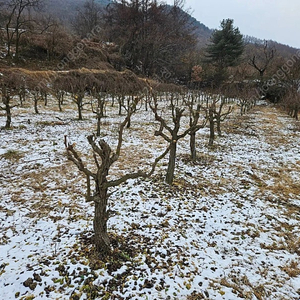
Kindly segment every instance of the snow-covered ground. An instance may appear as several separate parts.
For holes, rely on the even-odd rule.
[[[93,205],[85,202],[85,178],[67,158],[64,147],[64,136],[68,135],[89,166],[93,166],[86,136],[95,132],[95,120],[89,112],[84,112],[85,121],[76,121],[77,112],[68,106],[61,114],[53,104],[48,107],[41,107],[41,114],[35,116],[31,107],[13,109],[13,130],[0,130],[0,299],[218,299],[300,299],[300,137],[299,124],[272,106],[260,105],[243,117],[234,114],[223,124],[223,137],[217,138],[213,147],[208,149],[208,129],[201,130],[197,137],[198,160],[193,164],[188,158],[189,149],[188,138],[179,142],[175,181],[172,187],[164,183],[167,160],[161,162],[153,177],[146,180],[132,180],[113,190],[109,202],[111,217],[108,224],[113,248],[113,255],[103,261],[98,259],[92,245]],[[134,116],[131,129],[126,130],[124,136],[123,155],[112,171],[112,178],[127,170],[148,169],[156,154],[163,152],[165,145],[161,139],[152,135],[157,127],[150,112],[141,110]],[[111,144],[116,144],[118,122],[123,119],[117,115],[117,108],[108,107],[108,117],[103,120],[102,136]],[[3,113],[0,117],[1,126],[6,123]]]

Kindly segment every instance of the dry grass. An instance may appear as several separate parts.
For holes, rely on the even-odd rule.
[[[214,281],[214,285],[217,283],[221,285],[222,286],[232,289],[234,294],[243,299],[245,299],[252,300],[254,295],[258,300],[262,300],[266,299],[267,294],[265,288],[261,285],[254,286],[245,275],[240,277],[234,275],[229,278],[223,278],[219,281]]]
[[[289,264],[290,265],[287,265],[283,267],[280,268],[291,278],[294,278],[300,275],[300,269],[299,265],[297,261],[292,260]]]
[[[21,152],[17,150],[7,150],[5,153],[0,156],[1,157],[6,158],[4,159],[10,160],[15,162],[20,160],[20,159],[24,157],[24,153]]]
[[[278,236],[282,237],[280,242],[276,241],[275,240],[272,244],[266,245],[268,244],[263,243],[260,245],[262,249],[266,249],[272,251],[277,251],[284,250],[292,254],[295,254],[300,255],[300,238],[296,238],[294,234],[290,232],[286,233],[279,231]]]
[[[279,196],[283,199],[290,199],[292,195],[297,198],[300,193],[300,185],[292,178],[290,170],[286,168],[278,168],[269,171],[263,175],[263,179],[256,176],[252,176],[252,177],[260,188],[260,193],[265,194],[271,191],[275,195]],[[300,165],[295,167],[293,170],[295,173],[300,172]],[[270,184],[266,184],[264,180],[270,180],[274,183]]]

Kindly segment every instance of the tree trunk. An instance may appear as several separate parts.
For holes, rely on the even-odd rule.
[[[261,82],[263,82],[263,79],[265,70],[259,70],[260,78]]]
[[[124,96],[119,96],[118,98],[119,110],[118,115],[120,115],[121,117],[122,113],[122,105],[124,102]]]
[[[48,97],[46,92],[45,94],[43,94],[44,101],[44,105],[47,106],[48,104]]]
[[[190,146],[191,160],[194,161],[196,160],[196,132],[192,131],[190,134]]]
[[[59,111],[62,112],[62,102],[60,96],[58,99],[58,103]]]
[[[82,100],[80,100],[78,99],[76,103],[77,103],[78,115],[78,120],[82,120],[83,119],[82,116]]]
[[[36,114],[39,114],[38,107],[38,96],[34,96],[34,109]]]
[[[61,101],[61,105],[65,104],[64,103],[64,96],[65,92],[63,90],[61,93],[61,99],[60,97]]]
[[[20,36],[18,28],[16,31],[16,35],[15,48],[15,58],[14,56],[15,61],[18,61],[19,59],[19,52]]]
[[[209,121],[210,133],[209,142],[209,146],[212,146],[215,138],[215,136],[214,125],[215,125],[213,113],[210,109],[209,116]]]
[[[126,127],[126,128],[130,128],[131,124],[131,119],[129,115],[128,121]]]
[[[100,136],[101,122],[101,116],[98,112],[97,117],[97,131],[96,134],[98,138]]]
[[[96,250],[99,254],[100,253],[103,257],[110,253],[111,248],[110,247],[110,240],[107,232],[107,228],[108,214],[106,210],[107,204],[107,189],[101,189],[99,192],[99,196],[98,196],[94,199],[95,211],[93,225]]]
[[[297,107],[294,108],[293,119],[294,117],[297,121],[298,119],[299,108]]]
[[[221,136],[222,135],[221,128],[221,120],[219,116],[216,121],[217,126],[217,130],[218,136]]]
[[[8,129],[11,127],[11,110],[9,105],[6,105],[6,112],[7,118],[5,128]]]
[[[176,141],[172,141],[171,146],[170,144],[170,149],[169,160],[167,172],[166,177],[166,183],[170,184],[171,185],[173,183],[175,167],[176,153],[177,147],[177,143]]]
[[[244,104],[241,104],[240,111],[240,115],[243,116],[244,112]]]
[[[6,56],[9,58],[11,58],[11,53],[12,37],[10,35],[9,29],[9,25],[10,23],[6,25],[6,34],[7,42],[6,46],[7,48],[7,52]]]
[[[103,117],[104,117],[104,107],[105,101],[104,100],[100,100],[99,106],[100,108],[100,116]]]
[[[23,88],[20,88],[19,94],[19,98],[21,107],[23,107],[23,104],[25,100],[25,92],[26,94],[25,88],[21,87]]]
[[[112,99],[111,107],[114,107],[115,95],[113,94],[111,95]]]
[[[6,99],[4,105],[5,103],[6,119],[6,123],[5,128],[8,129],[11,127],[11,108],[9,104],[9,99]]]

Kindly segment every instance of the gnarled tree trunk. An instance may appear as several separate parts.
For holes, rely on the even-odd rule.
[[[166,183],[171,184],[173,183],[175,168],[176,155],[177,145],[177,141],[175,140],[170,143],[170,150],[168,166],[166,177]]]
[[[209,125],[210,131],[209,142],[209,146],[212,146],[215,138],[215,124],[214,111],[212,107],[210,107],[209,110]]]
[[[196,160],[196,132],[194,131],[193,130],[190,134],[190,152],[191,160],[194,161]]]

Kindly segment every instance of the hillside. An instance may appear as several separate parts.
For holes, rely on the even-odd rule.
[[[70,26],[70,24],[74,19],[76,15],[76,11],[85,3],[85,0],[65,0],[63,5],[61,5],[61,0],[48,0],[45,9],[63,21],[66,25]],[[201,49],[206,46],[213,31],[213,29],[208,28],[205,24],[201,23],[201,20],[196,20],[191,14],[190,19],[191,24],[193,24],[198,41],[198,45]],[[289,55],[293,55],[297,49],[283,44],[278,41],[270,41],[270,44],[274,44],[279,53],[284,57],[288,57]],[[254,37],[246,36],[246,43],[260,43],[264,41],[262,41]],[[97,0],[96,3],[98,3],[101,7],[105,8],[110,2],[110,0]]]
[[[262,103],[246,116],[233,115],[225,124],[223,137],[218,138],[213,148],[207,148],[208,128],[202,129],[197,137],[198,161],[193,164],[187,160],[188,141],[180,142],[174,186],[168,186],[163,181],[167,161],[161,163],[153,178],[146,180],[132,180],[118,188],[111,190],[109,230],[114,249],[113,256],[106,260],[97,260],[92,244],[93,205],[85,202],[85,179],[75,166],[67,160],[63,142],[66,134],[87,162],[89,153],[86,135],[95,131],[95,121],[92,112],[85,111],[85,121],[77,121],[75,108],[68,99],[64,105],[64,112],[58,112],[56,103],[49,99],[48,107],[42,107],[39,115],[33,114],[30,103],[28,107],[14,109],[14,128],[8,131],[0,131],[1,144],[0,149],[0,220],[1,230],[0,273],[1,299],[41,298],[62,299],[181,299],[222,299],[226,300],[245,299],[299,299],[300,197],[299,183],[300,177],[299,147],[300,125],[273,107]],[[122,157],[111,176],[115,176],[126,169],[146,168],[151,160],[165,149],[164,143],[152,134],[158,128],[149,111],[139,110],[132,121],[132,128],[125,131]],[[111,144],[115,143],[117,124],[121,119],[116,108],[109,105],[102,129],[102,137]]]
[[[65,0],[63,5],[61,5],[61,0],[48,0],[46,5],[45,10],[56,16],[61,20],[67,25],[75,18],[77,10],[82,7],[86,0]],[[205,45],[211,34],[212,30],[191,16],[191,23],[195,26],[200,45]],[[109,0],[99,0],[95,1],[99,5],[104,8],[111,2]]]
[[[64,24],[69,25],[69,23],[73,21],[76,15],[77,10],[80,9],[85,2],[85,0],[64,0],[62,6],[62,0],[48,0],[45,4],[44,11],[48,12],[53,15],[60,19]],[[110,1],[108,0],[96,0],[95,2],[97,3],[104,8]]]

